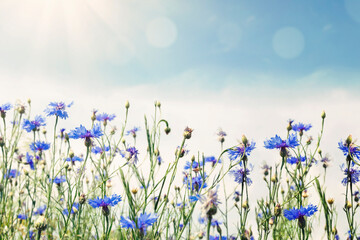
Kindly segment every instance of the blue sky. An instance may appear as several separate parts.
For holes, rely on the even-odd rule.
[[[351,89],[358,81],[360,61],[360,16],[360,2],[355,0],[337,1],[333,0],[301,1],[278,0],[230,1],[162,1],[158,0],[142,1],[78,1],[74,3],[37,0],[31,3],[27,1],[14,2],[5,0],[0,5],[0,70],[15,79],[29,75],[46,77],[50,79],[60,79],[69,85],[74,77],[86,83],[102,83],[115,86],[147,84],[165,84],[174,83],[188,87],[196,86],[200,88],[215,90],[230,86],[251,86],[255,87],[268,86],[289,87],[300,86],[305,83],[315,87],[327,86]]]

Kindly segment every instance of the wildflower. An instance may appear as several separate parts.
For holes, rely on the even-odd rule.
[[[299,145],[296,134],[290,134],[288,138],[289,139],[283,140],[277,135],[276,136],[271,138],[264,141],[265,148],[270,149],[280,149],[280,154],[282,157],[286,157],[287,155],[287,149],[289,148],[293,148]]]
[[[124,218],[122,215],[121,218],[120,223],[123,228],[139,229],[143,235],[146,235],[147,228],[150,226],[151,226],[157,221],[158,217],[157,215],[152,213],[150,214],[145,213],[141,213],[139,217],[137,217],[137,221],[135,222],[127,217],[128,218]]]
[[[306,207],[307,208],[301,207],[300,209],[292,208],[294,209],[284,210],[284,217],[291,221],[292,220],[298,219],[298,223],[300,228],[304,228],[306,223],[304,218],[305,216],[309,217],[313,215],[317,210],[317,206],[311,204]]]
[[[313,126],[310,124],[297,123],[297,124],[292,125],[292,130],[295,131],[299,132],[300,134],[301,137],[304,131],[307,131]]]
[[[271,167],[265,163],[261,168],[262,168],[265,176],[267,176],[269,173],[269,169],[270,171]]]
[[[222,131],[222,129],[219,129],[217,133],[219,142],[222,143],[225,141],[225,136],[227,136],[226,132]]]
[[[23,214],[19,214],[17,217],[18,219],[25,220],[27,219],[27,215]]]
[[[74,214],[78,211],[79,207],[79,203],[73,203],[71,210],[71,214]],[[69,212],[67,208],[66,207],[63,211],[63,214],[67,216],[68,214],[69,216]]]
[[[52,182],[58,185],[59,185],[64,182],[66,181],[66,177],[65,176],[61,176],[59,177],[55,177]]]
[[[35,233],[33,231],[29,231],[29,236],[30,240],[34,240],[35,238]]]
[[[192,135],[193,129],[192,129],[188,127],[186,127],[184,131],[183,135],[185,139],[190,139]]]
[[[202,161],[200,162],[193,161],[191,162],[188,161],[185,163],[184,170],[189,170],[191,167],[194,171],[194,169],[197,169],[203,166],[203,162]]]
[[[344,166],[346,165],[343,164],[340,166],[342,171],[343,171],[346,176],[342,181],[342,183],[344,186],[349,182],[353,184],[359,182],[360,180],[360,170],[357,168],[352,168],[354,167],[348,168]],[[352,166],[354,166],[354,163],[352,163]]]
[[[139,154],[138,150],[134,147],[128,147],[126,150],[126,159],[130,162],[134,164],[137,164],[138,160],[138,154]]]
[[[47,222],[45,217],[43,216],[41,216],[35,221],[34,226],[38,231],[42,231],[46,229],[47,227]]]
[[[47,116],[51,116],[54,115],[61,118],[61,119],[65,119],[68,118],[68,114],[66,111],[66,107],[71,107],[73,104],[73,102],[67,105],[63,102],[51,102],[48,106],[44,111],[46,114],[47,112]]]
[[[354,145],[355,144],[351,142],[349,143],[340,141],[338,144],[340,150],[342,150],[345,156],[349,155],[351,158],[356,157],[359,161],[360,159],[360,149],[359,147]]]
[[[12,170],[8,170],[7,174],[5,174],[4,178],[9,178],[7,179],[14,178],[15,178],[20,175],[20,172],[15,169],[10,169]]]
[[[108,152],[110,150],[110,146],[104,146],[102,147],[96,146],[94,147],[93,147],[91,151],[95,154],[100,154],[100,155],[104,153],[104,152]]]
[[[203,198],[200,194],[196,194],[196,195],[189,196],[189,201],[191,202],[195,202],[199,200],[202,201],[203,199]]]
[[[30,144],[30,149],[35,152],[40,152],[40,153],[44,151],[49,149],[50,147],[50,143],[48,143],[41,141],[37,141]]]
[[[33,121],[26,119],[23,122],[23,129],[24,129],[28,132],[35,131],[39,130],[40,127],[46,125],[44,116],[38,115],[37,115]]]
[[[27,151],[26,156],[26,164],[28,164],[30,166],[31,170],[35,170],[33,159],[33,155],[32,157]]]
[[[112,207],[116,205],[122,200],[120,195],[114,194],[110,197],[107,197],[106,194],[104,198],[100,198],[98,197],[94,199],[89,199],[88,204],[94,208],[102,207],[102,211],[105,216],[108,216],[110,213],[109,208],[107,207],[111,206],[113,206]]]
[[[208,191],[208,195],[206,199],[204,201],[202,205],[202,209],[203,213],[204,214],[208,217],[207,218],[211,220],[213,215],[215,215],[217,211],[217,208],[220,203],[217,192],[217,188]]]
[[[13,106],[9,103],[7,103],[0,106],[0,113],[2,118],[5,118],[6,116],[6,111],[10,110],[12,107]]]
[[[156,157],[158,158],[156,158],[158,162],[158,166],[159,164],[160,166],[163,161],[161,156],[160,155]]]
[[[116,116],[115,114],[111,114],[103,113],[96,116],[96,118],[97,121],[102,121],[105,126],[107,125],[107,122],[112,121]]]
[[[235,182],[239,183],[248,183],[246,184],[250,185],[252,184],[252,180],[248,177],[246,176],[250,174],[250,171],[252,171],[252,165],[250,165],[250,168],[246,168],[246,171],[244,168],[240,168],[233,170],[230,172],[235,178]]]
[[[74,163],[73,164],[77,161],[78,162],[82,162],[84,159],[82,157],[74,156],[73,157],[69,157],[64,160],[66,161]]]
[[[205,159],[205,162],[208,162],[212,164],[213,167],[216,163],[221,163],[221,159],[217,159],[213,156],[211,156],[203,158]]]
[[[179,156],[179,158],[181,158],[188,154],[189,150],[186,149],[186,146],[185,146],[180,149],[180,146],[178,146],[175,152],[176,157],[177,156]]]
[[[188,189],[194,191],[194,190],[198,192],[202,189],[207,187],[207,183],[205,182],[206,176],[205,174],[203,178],[201,175],[199,175],[191,178],[193,179],[190,181],[186,175],[184,178],[184,185],[185,183],[188,187]]]
[[[126,135],[130,135],[131,134],[135,139],[136,137],[136,132],[137,132],[141,129],[138,127],[133,127],[133,128],[127,131],[126,134]]]
[[[287,158],[287,163],[292,164],[290,165],[297,164],[300,162],[305,162],[306,158],[302,156],[300,156],[300,159],[296,157],[291,157]]]
[[[331,161],[328,155],[324,155],[326,156],[324,157],[320,160],[323,164],[323,168],[325,168],[326,169],[329,165],[330,161]]]
[[[209,240],[226,240],[227,238],[228,237],[222,236],[221,237],[217,235],[218,236],[209,236]]]
[[[87,130],[84,126],[81,125],[73,130],[71,130],[69,134],[69,138],[77,139],[82,138],[80,139],[85,139],[85,145],[88,147],[90,147],[92,138],[97,138],[103,135],[103,133],[99,124],[95,124],[93,128],[91,130]]]
[[[43,215],[47,207],[48,206],[45,205],[38,207],[34,212],[33,214],[36,215]]]
[[[236,201],[234,202],[239,202],[240,200],[241,193],[239,191],[235,191],[234,193],[234,197],[232,198]]]
[[[242,143],[237,146],[233,148],[229,149],[228,153],[229,157],[229,159],[233,161],[238,159],[239,158],[242,160],[246,155],[250,156],[251,151],[255,149],[255,143],[253,140],[250,145],[248,142],[246,145],[243,143]]]

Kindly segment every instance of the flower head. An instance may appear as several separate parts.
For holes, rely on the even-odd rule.
[[[117,115],[113,114],[101,113],[103,114],[96,115],[96,120],[99,121],[103,122],[105,124],[108,122],[113,120],[116,116]]]
[[[189,170],[190,168],[194,170],[195,169],[197,169],[203,166],[203,162],[201,160],[200,162],[194,161],[188,161],[185,163],[184,170]]]
[[[145,213],[141,213],[137,219],[136,224],[134,221],[127,217],[128,218],[124,218],[122,215],[121,218],[120,223],[123,228],[139,229],[142,233],[144,235],[146,235],[146,231],[149,226],[151,226],[157,221],[158,217],[157,215],[152,213],[150,214]]]
[[[271,138],[264,141],[265,148],[269,149],[273,149],[278,148],[276,149],[289,148],[293,148],[299,145],[296,134],[290,134],[288,139],[284,140],[282,140],[277,134],[276,136]]]
[[[33,214],[36,215],[43,215],[47,207],[48,206],[45,205],[38,207],[34,212]]]
[[[73,104],[73,102],[67,105],[63,102],[51,102],[48,106],[44,111],[47,115],[47,116],[51,116],[54,115],[62,119],[64,119],[68,118],[68,112],[67,114],[66,109],[67,107],[71,107]]]
[[[79,203],[73,203],[71,210],[70,214],[71,213],[72,214],[74,214],[78,211],[79,207]],[[69,213],[68,209],[66,207],[63,211],[63,214],[67,216],[68,214],[69,216]]]
[[[9,103],[7,103],[0,106],[0,114],[2,118],[5,118],[6,116],[6,111],[10,110],[12,107],[13,106]]]
[[[359,161],[360,159],[360,147],[356,146],[352,143],[349,143],[341,141],[338,144],[340,150],[342,150],[345,156],[350,155],[352,157],[356,157]]]
[[[49,149],[50,147],[50,143],[48,143],[41,141],[37,141],[30,144],[30,149],[35,152],[41,152]]]
[[[23,129],[24,129],[28,132],[35,131],[39,130],[40,127],[46,125],[44,116],[38,115],[37,115],[33,121],[26,119],[23,122]]]
[[[194,177],[190,180],[188,176],[186,175],[185,174],[184,180],[184,184],[186,184],[187,185],[189,190],[197,191],[198,192],[202,189],[207,187],[207,183],[205,181],[206,177],[206,173],[204,176],[198,175]]]
[[[27,219],[27,215],[25,214],[18,214],[17,217],[18,219],[25,220]]]
[[[95,124],[91,130],[87,130],[84,126],[81,125],[73,130],[71,130],[69,134],[68,133],[69,138],[77,139],[82,138],[80,139],[85,139],[85,145],[88,147],[90,147],[92,142],[92,138],[98,138],[103,135],[100,124]]]
[[[210,157],[205,157],[205,162],[208,162],[212,164],[213,167],[216,163],[221,163],[221,159],[217,159],[213,156],[208,156]]]
[[[251,151],[255,149],[255,143],[253,140],[250,145],[250,143],[248,143],[245,145],[242,143],[237,146],[233,148],[229,149],[228,153],[230,160],[232,160],[233,161],[238,159],[238,158],[242,159],[245,155],[250,155]]]
[[[31,170],[35,170],[33,159],[33,156],[31,155],[27,152],[26,155],[26,164],[28,164],[30,166]]]
[[[297,164],[300,162],[305,162],[306,158],[302,156],[300,156],[300,160],[298,157],[291,157],[287,158],[287,163],[292,164],[290,165]]]
[[[110,146],[104,146],[102,147],[96,146],[94,147],[93,147],[91,151],[95,154],[100,154],[100,155],[104,153],[104,152],[108,152],[110,150]]]
[[[292,125],[292,130],[295,131],[300,132],[307,131],[313,126],[310,124],[304,124],[299,122],[299,123]]]
[[[136,131],[137,132],[141,129],[138,127],[133,127],[133,128],[127,131],[126,134],[126,135],[130,135],[131,134],[135,139],[136,135]]]
[[[55,177],[52,182],[58,184],[59,185],[64,182],[66,181],[66,176],[62,176],[58,177]]]
[[[89,199],[88,201],[89,205],[93,207],[93,208],[97,208],[101,207],[104,215],[109,215],[109,211],[108,207],[111,206],[113,207],[114,206],[118,204],[122,199],[120,195],[114,194],[110,197],[107,197],[106,194],[104,198],[100,198],[98,197],[93,199]]]
[[[346,177],[344,179],[343,177],[342,183],[345,187],[348,182],[349,182],[353,184],[359,182],[360,180],[360,171],[359,169],[354,167],[354,163],[352,163],[352,167],[348,168],[343,164],[340,166]]]
[[[14,178],[15,178],[20,175],[20,172],[19,171],[15,169],[10,169],[12,170],[7,170],[9,171],[5,174],[4,178],[9,178],[7,179]]]
[[[70,162],[75,163],[77,161],[78,162],[82,162],[84,159],[82,157],[76,156],[72,156],[74,157],[69,157],[64,160]]]
[[[252,183],[252,181],[248,176],[252,170],[252,165],[249,165],[249,168],[246,168],[246,170],[243,168],[238,168],[230,172],[235,178],[235,182],[240,183],[238,184],[245,182],[243,183],[248,183],[246,184],[251,185]]]
[[[289,221],[302,218],[305,216],[309,217],[313,215],[317,210],[317,206],[311,204],[306,207],[301,207],[300,209],[296,209],[295,207],[292,209],[287,210],[286,208],[284,211],[284,217],[286,217]]]
[[[138,150],[134,147],[128,147],[126,150],[126,154],[125,156],[128,161],[134,164],[136,164],[138,161],[138,154],[139,154]]]

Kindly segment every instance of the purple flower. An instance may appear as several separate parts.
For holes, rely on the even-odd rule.
[[[354,145],[353,143],[349,144],[348,144],[345,142],[340,141],[338,144],[340,150],[342,150],[345,156],[350,155],[352,157],[356,157],[359,161],[360,159],[360,149],[359,147]]]
[[[194,171],[194,169],[197,169],[203,166],[203,162],[202,161],[200,162],[194,161],[190,162],[188,161],[185,163],[184,170],[189,170],[191,167]]]
[[[216,163],[221,163],[221,159],[217,160],[219,159],[217,159],[213,156],[208,156],[210,157],[205,157],[205,162],[208,162],[212,164],[213,167]]]
[[[238,158],[242,159],[245,155],[250,155],[251,151],[255,149],[255,143],[253,140],[250,145],[249,143],[245,146],[243,143],[239,144],[239,146],[232,148],[228,150],[229,159],[233,161],[238,159]]]
[[[238,168],[229,172],[235,177],[234,181],[240,184],[241,183],[248,183],[246,184],[251,185],[252,183],[252,181],[248,176],[252,170],[252,165],[249,165],[249,168],[246,168],[246,170],[243,168]]]
[[[300,156],[300,159],[296,157],[291,157],[287,158],[287,163],[292,164],[290,165],[297,164],[300,162],[305,162],[306,158],[302,156]]]
[[[9,171],[5,174],[4,178],[9,178],[7,179],[14,178],[15,178],[20,175],[20,172],[15,169],[10,169],[12,170],[7,170]]]
[[[307,131],[313,126],[310,124],[297,123],[297,124],[292,125],[292,130],[295,131],[300,132]]]
[[[340,166],[346,177],[342,180],[342,183],[344,186],[349,182],[353,184],[359,182],[360,180],[360,170],[358,168],[350,167],[349,169],[343,164]],[[352,166],[354,166],[354,163],[352,163]]]
[[[96,146],[94,147],[93,147],[91,151],[95,154],[100,154],[100,155],[104,153],[105,152],[109,151],[110,150],[110,146],[104,146],[102,147]]]
[[[88,204],[94,208],[100,208],[98,207],[107,208],[108,206],[112,206],[112,207],[118,204],[122,199],[120,195],[114,194],[110,197],[107,197],[106,194],[104,198],[101,198],[97,197],[93,199],[89,199],[88,203],[90,203]]]
[[[51,116],[54,115],[61,118],[61,119],[65,119],[68,118],[68,114],[66,111],[66,107],[71,107],[73,104],[73,102],[67,105],[63,102],[51,102],[48,106],[44,111],[46,114],[47,112],[47,116]]]
[[[193,176],[191,182],[187,175],[185,175],[184,180],[184,184],[186,184],[187,185],[189,190],[195,191],[198,192],[202,189],[207,187],[207,183],[205,181],[206,177],[206,173],[204,176],[198,175],[194,177]]]
[[[95,124],[93,128],[91,130],[87,130],[84,126],[81,125],[73,130],[71,130],[69,134],[69,138],[77,139],[81,138],[82,139],[86,139],[97,138],[103,135],[103,133],[99,124]]]
[[[128,161],[134,164],[137,164],[138,160],[138,154],[139,154],[138,150],[134,147],[128,147],[126,150],[126,154],[125,156]]]
[[[106,123],[109,121],[112,121],[116,116],[115,114],[111,114],[103,113],[101,114],[100,114],[96,116],[96,120],[99,121]]]
[[[33,156],[31,155],[27,152],[26,155],[26,164],[30,164],[28,165],[30,166],[31,170],[35,170],[33,159]]]
[[[134,128],[127,131],[126,134],[126,135],[130,135],[131,134],[135,139],[136,135],[136,131],[137,132],[141,129],[138,127],[134,127]]]
[[[44,126],[46,125],[44,116],[38,115],[37,115],[33,121],[26,119],[23,122],[23,129],[24,129],[28,132],[39,130],[40,126]]]

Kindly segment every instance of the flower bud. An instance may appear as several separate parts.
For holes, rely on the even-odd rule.
[[[190,139],[192,135],[193,129],[192,129],[188,127],[186,127],[184,131],[183,135],[185,138],[186,139]]]
[[[170,127],[166,127],[164,131],[165,131],[166,135],[168,135],[170,133],[171,129]]]
[[[348,147],[353,141],[352,136],[352,135],[349,135],[346,140],[346,143]]]
[[[324,110],[323,110],[321,114],[321,118],[324,119],[326,118],[326,114]]]
[[[44,216],[41,216],[35,221],[34,226],[38,231],[44,231],[47,227],[47,222]]]
[[[80,195],[79,198],[79,204],[83,205],[86,201],[86,196],[84,193]]]
[[[129,109],[130,105],[129,101],[126,101],[125,106],[126,109]]]
[[[248,144],[248,140],[246,136],[244,135],[242,135],[242,140],[241,138],[243,145],[244,143],[245,148]]]
[[[138,189],[136,188],[134,188],[130,191],[135,195],[136,195],[138,191]]]
[[[274,209],[274,215],[276,216],[280,216],[282,211],[282,208],[280,204],[278,203],[277,203]]]
[[[334,198],[330,198],[327,200],[328,204],[332,205],[334,202]]]

